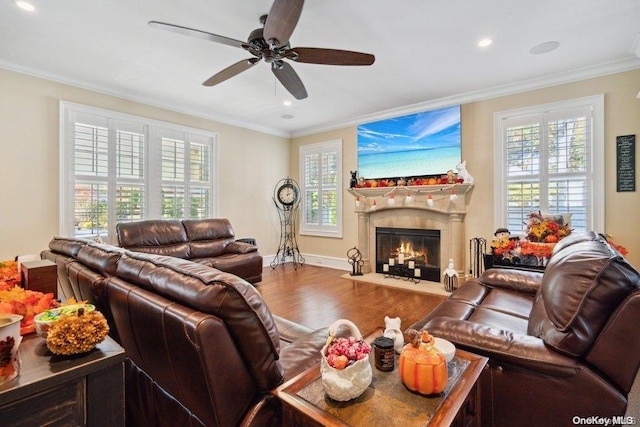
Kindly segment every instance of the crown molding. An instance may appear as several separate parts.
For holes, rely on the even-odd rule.
[[[38,78],[43,79],[70,86],[91,91],[97,93],[143,104],[154,107],[203,119],[215,121],[229,125],[255,131],[280,137],[291,138],[290,132],[280,129],[258,126],[252,123],[229,116],[203,113],[202,111],[197,110],[160,102],[155,99],[143,96],[136,96],[126,92],[119,91],[103,86],[94,84],[84,81],[70,79],[56,74],[44,72],[35,68],[8,62],[0,58],[0,68]]]
[[[589,79],[622,72],[640,69],[640,57],[636,58],[631,57],[595,66],[591,66],[523,81],[516,82],[476,91],[469,92],[402,107],[382,111],[339,122],[330,123],[323,125],[299,129],[291,132],[292,138],[305,136],[384,119],[457,104],[462,104],[525,92],[538,89],[576,82]]]
[[[261,126],[229,116],[205,113],[199,110],[163,103],[149,97],[133,95],[106,87],[64,77],[59,75],[38,70],[34,67],[19,65],[0,59],[0,68],[78,88],[183,114],[284,138],[295,138],[325,132],[379,120],[457,104],[463,104],[550,87],[632,70],[640,69],[640,32],[629,50],[635,56],[595,66],[581,68],[528,80],[511,83],[481,90],[469,92],[378,112],[345,120],[337,121],[291,131]],[[636,98],[640,98],[640,92]]]

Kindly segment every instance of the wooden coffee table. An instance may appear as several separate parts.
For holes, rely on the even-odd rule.
[[[328,397],[324,391],[322,384],[319,365],[309,369],[279,387],[275,392],[283,404],[283,425],[292,426],[431,426],[480,426],[480,386],[478,379],[488,359],[468,352],[457,350],[454,359],[448,363],[449,379],[444,391],[438,395],[426,396],[411,392],[402,384],[398,371],[398,356],[396,355],[395,369],[389,373],[376,370],[373,361],[373,353],[370,357],[373,373],[372,383],[362,395],[348,402],[338,402]]]

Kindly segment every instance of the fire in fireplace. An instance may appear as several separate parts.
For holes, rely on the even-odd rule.
[[[384,264],[412,265],[413,269],[402,269],[407,276],[412,275],[418,276],[424,280],[440,282],[440,230],[395,228],[376,227],[376,273],[384,273]],[[419,268],[419,272],[414,271]]]

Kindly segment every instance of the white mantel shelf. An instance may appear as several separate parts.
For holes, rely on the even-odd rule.
[[[374,197],[387,196],[391,194],[401,195],[405,195],[408,193],[416,194],[417,195],[422,194],[426,195],[431,194],[435,196],[438,194],[449,195],[452,189],[456,190],[456,194],[461,195],[465,194],[472,189],[473,184],[459,183],[457,184],[425,185],[419,186],[405,186],[383,187],[361,187],[349,188],[348,190],[353,196],[370,197]]]
[[[443,272],[450,259],[454,260],[456,269],[461,273],[464,269],[464,219],[466,215],[467,195],[473,188],[473,184],[460,183],[439,185],[382,187],[349,188],[347,191],[355,198],[355,211],[358,215],[358,246],[363,256],[364,265],[362,271],[366,273],[371,272],[375,259],[375,233],[376,227],[418,228],[439,230],[441,237],[440,267]],[[389,202],[393,194],[393,204]],[[407,200],[408,194],[412,198]]]

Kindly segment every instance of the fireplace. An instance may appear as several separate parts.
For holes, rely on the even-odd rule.
[[[449,260],[453,260],[455,266],[459,273],[464,272],[465,260],[465,228],[464,223],[467,201],[472,185],[464,184],[422,186],[387,188],[354,188],[348,190],[356,199],[355,207],[358,218],[358,239],[357,246],[362,254],[362,273],[378,272],[384,265],[384,259],[377,256],[377,228],[400,228],[423,231],[430,230],[439,233],[439,250],[433,249],[435,253],[428,260],[427,266],[433,266],[437,274],[431,273],[431,279],[420,278],[430,282],[441,282],[441,273],[447,268]],[[390,203],[390,194],[394,194],[394,203]],[[378,258],[383,264],[377,263]]]
[[[376,227],[376,255],[375,272],[380,273],[385,273],[385,264],[403,265],[408,268],[396,269],[402,275],[409,277],[417,276],[424,280],[438,282],[440,277],[440,230],[423,229]],[[415,272],[419,269],[419,275]]]

